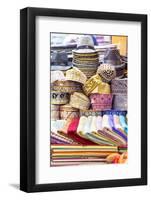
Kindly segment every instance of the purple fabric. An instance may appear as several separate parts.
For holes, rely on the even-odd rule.
[[[55,137],[51,136],[51,143],[54,144],[69,144],[71,143],[67,142],[61,140],[57,138],[57,140]]]
[[[110,126],[111,126],[113,131],[115,132],[120,136],[127,142],[127,136],[123,134],[120,130],[116,129],[114,124],[113,117],[112,115],[109,115],[109,120]]]

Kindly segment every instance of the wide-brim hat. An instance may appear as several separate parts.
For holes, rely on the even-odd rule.
[[[56,65],[52,65],[51,68],[52,71],[58,70],[62,71],[66,71],[72,67],[72,65],[70,66],[66,66]]]
[[[123,61],[120,55],[119,50],[115,47],[116,48],[112,48],[108,49],[104,57],[104,63],[113,65],[115,67],[116,71],[116,75],[117,77],[122,76],[124,75],[124,71],[126,63],[124,62]]]
[[[94,43],[92,37],[89,35],[82,35],[79,39],[78,43],[77,44],[77,49],[73,50],[73,53],[79,54],[77,53],[82,54],[97,53],[97,52],[94,47]]]
[[[61,71],[65,71],[71,68],[72,66],[72,62],[69,62],[67,53],[64,51],[59,52],[61,51],[55,51],[51,54],[50,65],[50,70],[54,71],[59,70]]]

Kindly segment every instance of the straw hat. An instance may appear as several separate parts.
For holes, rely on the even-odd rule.
[[[67,80],[66,79],[63,72],[58,70],[56,71],[51,71],[51,83],[52,83],[58,80],[63,81]]]
[[[66,71],[66,80],[68,80],[78,82],[84,84],[85,83],[87,79],[86,75],[77,68],[75,67],[73,67],[73,68]]]
[[[76,92],[74,92],[70,97],[70,103],[69,101],[70,106],[71,106],[78,109],[85,110],[89,109],[90,103],[90,102],[89,98],[82,93]]]
[[[61,81],[63,80],[58,80],[54,82],[53,83],[51,86],[52,90],[63,92],[70,93],[77,92],[75,91],[80,92],[82,91],[82,84],[77,82],[66,80]]]

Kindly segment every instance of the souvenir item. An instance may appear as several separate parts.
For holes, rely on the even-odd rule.
[[[124,95],[122,94],[126,95],[127,93],[127,78],[121,78],[123,79],[117,78],[116,78],[112,80],[111,83],[111,88],[112,94],[119,95]]]
[[[57,91],[69,93],[77,92],[81,92],[82,90],[82,84],[74,81],[64,80],[66,81],[60,81],[56,80],[58,81],[53,82],[52,87],[51,86],[52,90]]]
[[[83,87],[83,89],[86,95],[90,95],[92,93],[106,94],[110,94],[111,93],[110,89],[110,85],[109,84],[102,81],[101,77],[97,74],[91,77],[91,78],[87,80]]]
[[[104,63],[110,64],[115,67],[116,73],[116,77],[119,77],[120,78],[124,76],[125,66],[125,62],[122,62],[122,60],[119,53],[118,49],[116,47],[114,48],[108,49],[104,57]]]
[[[51,60],[50,59],[51,65],[51,70],[54,71],[58,70],[65,71],[71,68],[72,64],[68,62],[68,56],[66,52],[64,51],[59,52],[61,51],[56,51],[52,53]]]
[[[99,56],[97,51],[95,50],[93,40],[91,36],[89,35],[83,35],[85,36],[81,36],[77,45],[77,49],[73,50],[73,65],[80,69],[87,77],[88,78],[89,78],[96,73],[98,65],[99,65]]]
[[[80,110],[80,116],[87,116],[85,117],[92,116],[101,116],[102,115],[102,111],[95,111],[91,109],[89,110]]]
[[[87,79],[88,79],[95,75],[97,71],[97,68],[93,67],[80,67],[79,65],[78,69],[86,75]]]
[[[113,104],[113,109],[118,110],[127,110],[128,109],[127,100],[127,95],[123,95],[117,94],[119,95],[114,95]]]
[[[97,74],[91,77],[91,78],[87,80],[83,87],[83,89],[86,95],[88,95],[100,84],[101,84],[102,81],[100,76]]]
[[[112,108],[112,98],[113,98],[112,94],[99,94],[95,93],[97,94],[91,94],[90,97],[93,111],[94,110],[100,110],[98,111],[108,110]]]
[[[106,63],[102,64],[98,67],[97,73],[101,76],[101,77],[104,82],[109,82],[116,77],[116,71],[114,66],[110,64],[104,64]]]
[[[102,82],[97,85],[99,86],[95,86],[97,87],[90,93],[92,94],[96,94],[94,93],[101,94],[110,94],[111,93],[111,89],[110,84],[107,83],[102,81]]]
[[[59,110],[60,106],[58,105],[52,105],[51,103],[51,120],[59,120],[60,118],[60,111]]]
[[[66,79],[63,72],[58,70],[59,71],[51,71],[51,83],[55,82],[56,81],[65,81]]]
[[[64,120],[68,119],[71,119],[79,117],[79,110],[70,106],[70,104],[68,104],[60,106],[60,118],[62,119],[66,119]]]
[[[69,101],[69,94],[67,93],[55,91],[51,91],[51,104],[53,104],[58,105],[56,104],[60,105],[63,104],[67,104]]]
[[[79,70],[79,69],[75,67],[71,68],[73,69],[67,70],[66,75],[66,79],[72,81],[79,82],[77,83],[85,84],[85,83],[87,79],[87,78],[84,73]]]
[[[90,101],[89,98],[82,93],[74,92],[76,93],[73,93],[70,97],[70,104],[69,102],[70,106],[71,106],[78,109],[85,110],[89,109],[90,105]]]

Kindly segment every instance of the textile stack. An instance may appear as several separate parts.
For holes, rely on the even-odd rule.
[[[50,162],[51,166],[81,165],[86,164],[95,164],[126,163],[127,161],[128,122],[127,107],[127,72],[125,63],[121,60],[119,52],[115,47],[107,50],[103,63],[99,63],[98,54],[94,47],[92,39],[90,36],[85,35],[80,38],[77,48],[73,52],[73,59],[72,67],[68,62],[65,52],[56,52],[53,61],[51,64],[51,95],[50,99],[51,103],[51,119],[50,150]]]

